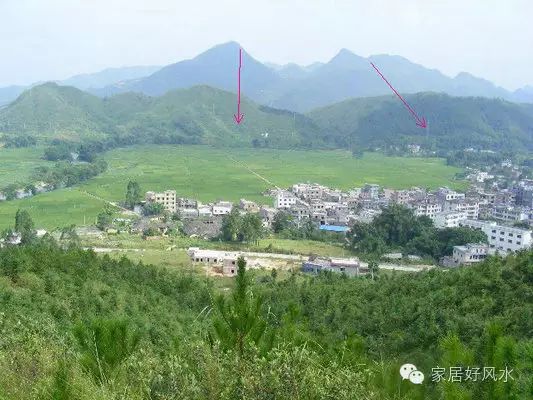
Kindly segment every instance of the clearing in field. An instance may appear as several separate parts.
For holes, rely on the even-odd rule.
[[[361,186],[365,183],[376,183],[386,187],[401,189],[413,186],[433,188],[446,185],[460,189],[464,184],[454,180],[454,176],[460,169],[446,165],[443,159],[425,158],[388,157],[376,153],[366,153],[362,159],[355,159],[348,151],[301,151],[266,149],[223,149],[204,146],[157,146],[151,145],[118,149],[104,154],[110,166],[107,172],[77,187],[39,195],[29,199],[0,203],[0,230],[12,224],[13,216],[18,208],[28,208],[39,227],[51,228],[73,224],[80,225],[93,223],[96,215],[104,205],[104,201],[123,201],[127,180],[137,180],[144,191],[155,190],[176,189],[179,196],[196,198],[204,202],[225,199],[235,201],[244,198],[271,205],[272,200],[261,195],[263,191],[274,186],[287,187],[295,183],[309,181],[343,189]],[[24,150],[19,152],[21,165],[38,165],[44,163],[36,152]],[[0,182],[11,182],[9,175],[15,173],[13,166],[0,172]],[[0,159],[5,159],[4,149],[0,149]],[[28,174],[27,167],[23,167],[23,175]]]

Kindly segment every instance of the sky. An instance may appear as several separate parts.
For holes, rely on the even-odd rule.
[[[465,71],[511,90],[533,83],[533,0],[214,0],[0,0],[0,86],[64,79],[79,73],[94,72],[110,67],[137,65],[164,65],[191,58],[214,45],[235,40],[255,58],[264,62],[309,64],[316,61],[327,61],[344,47],[361,56],[376,54],[396,54],[427,67],[437,69],[449,76]]]

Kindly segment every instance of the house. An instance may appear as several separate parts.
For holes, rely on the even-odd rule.
[[[297,203],[297,197],[292,193],[288,191],[282,190],[278,190],[275,196],[274,207],[278,209],[283,208],[289,208]]]
[[[465,199],[465,194],[454,191],[446,187],[443,187],[438,189],[436,193],[436,197],[439,203],[443,203],[449,201],[461,199]]]
[[[462,211],[449,211],[445,212],[441,212],[436,214],[434,218],[434,223],[436,228],[440,228],[441,229],[445,228],[458,227],[460,222],[467,219],[466,213]]]
[[[213,204],[212,209],[212,214],[216,216],[217,215],[225,215],[231,213],[234,204],[228,201],[218,201],[217,203]]]
[[[188,249],[188,255],[193,263],[202,263],[215,268],[221,268],[223,275],[228,276],[235,276],[237,273],[237,261],[241,254],[234,252],[229,252],[213,250],[204,250],[194,247]]]
[[[530,210],[525,208],[512,206],[500,205],[492,208],[491,213],[491,217],[496,220],[504,221],[508,222],[521,221],[527,221],[529,218]]]
[[[248,212],[255,213],[259,212],[259,207],[255,202],[244,199],[240,199],[239,206],[243,211]]]
[[[368,269],[361,266],[359,260],[354,258],[349,259],[331,258],[316,258],[310,257],[307,261],[303,262],[301,270],[305,273],[318,274],[324,271],[329,271],[337,273],[343,273],[349,276],[357,276],[368,273]]]
[[[427,199],[425,200],[419,201],[411,205],[411,209],[412,208],[415,215],[419,217],[422,216],[426,216],[434,220],[438,213],[442,212],[442,205],[438,203],[432,199]]]
[[[478,219],[479,217],[480,207],[479,202],[473,199],[462,199],[456,200],[446,201],[442,206],[442,211],[446,212],[450,211],[463,212],[466,214],[466,219]]]
[[[151,191],[146,192],[145,197],[145,201],[148,203],[155,203],[162,204],[165,210],[172,213],[176,212],[177,208],[176,207],[176,190],[166,190],[165,192],[159,193]]]
[[[481,243],[473,244],[472,243],[461,246],[453,246],[453,253],[451,257],[452,261],[451,265],[447,265],[450,266],[471,265],[483,261],[487,257],[489,250],[489,245]]]
[[[391,197],[391,201],[395,203],[404,205],[409,203],[410,198],[410,194],[409,191],[405,190],[397,190],[392,193]]]
[[[489,246],[491,252],[499,251],[504,253],[517,251],[530,248],[533,242],[532,231],[530,230],[500,225],[492,221],[466,220],[460,221],[460,226],[464,226],[483,231],[487,235]]]

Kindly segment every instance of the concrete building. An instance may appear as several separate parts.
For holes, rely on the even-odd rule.
[[[288,191],[282,190],[278,190],[276,194],[275,197],[274,207],[278,209],[283,208],[289,208],[293,205],[297,203],[297,197],[292,193]]]
[[[220,201],[212,205],[212,214],[215,215],[225,215],[231,213],[233,206],[234,205],[230,202],[226,201]]]
[[[436,214],[434,218],[434,223],[435,227],[441,229],[446,228],[459,227],[460,222],[467,219],[466,213],[462,211],[448,211],[446,212],[441,212]]]
[[[530,248],[532,244],[532,231],[519,228],[500,225],[492,221],[466,220],[460,222],[460,226],[465,226],[481,230],[487,235],[489,246],[491,252],[499,251],[504,253],[517,251]]]
[[[259,207],[255,202],[244,199],[240,199],[239,206],[243,211],[248,212],[254,213],[259,212]]]
[[[366,274],[369,270],[366,268],[361,266],[359,260],[355,259],[320,258],[314,258],[307,261],[303,262],[301,270],[306,273],[317,274],[324,271],[329,271],[337,273],[343,273],[349,276],[358,276],[362,274]]]
[[[451,266],[470,265],[483,261],[489,253],[489,246],[485,244],[467,244],[462,246],[453,246],[453,252],[452,257],[453,265]]]
[[[526,207],[533,208],[533,186],[531,185],[522,185],[517,188],[515,201],[516,199],[516,204],[519,205]]]
[[[166,190],[165,192],[159,193],[151,191],[146,192],[145,199],[147,203],[155,203],[162,204],[165,210],[172,213],[176,212],[177,209],[176,204],[176,190]]]
[[[444,188],[439,188],[436,193],[437,200],[441,203],[443,203],[449,201],[463,199],[465,198],[465,194],[454,191],[446,187],[442,187]]]
[[[413,211],[416,216],[426,216],[434,220],[438,213],[442,212],[442,205],[434,201],[428,199],[423,201],[418,202],[412,205]]]
[[[471,199],[463,199],[459,200],[448,201],[444,203],[442,207],[442,211],[448,211],[465,212],[467,219],[479,219],[480,206],[478,201]]]
[[[395,203],[404,205],[409,203],[410,199],[410,195],[409,191],[405,190],[397,190],[395,191],[394,191],[391,197],[391,200]]]
[[[519,207],[509,206],[501,205],[503,206],[496,206],[492,208],[491,213],[491,218],[501,221],[511,222],[520,221],[525,221],[529,220],[530,210]]]

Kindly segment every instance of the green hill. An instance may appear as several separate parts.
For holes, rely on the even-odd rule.
[[[8,134],[31,134],[42,139],[60,138],[80,141],[97,138],[108,142],[110,147],[147,143],[170,144],[206,144],[231,147],[236,146],[282,148],[392,148],[415,143],[439,151],[469,148],[517,151],[529,151],[533,149],[533,105],[517,104],[501,100],[481,98],[452,97],[443,94],[423,93],[405,96],[407,100],[420,116],[425,117],[430,125],[427,129],[418,129],[413,118],[398,99],[391,96],[353,99],[315,110],[305,115],[259,105],[246,98],[241,102],[245,121],[238,126],[232,118],[236,110],[236,94],[206,86],[171,91],[160,97],[154,97],[133,93],[126,93],[102,99],[74,88],[48,83],[24,92],[16,101],[0,111],[0,130]]]
[[[315,110],[307,114],[322,129],[328,132],[328,139],[332,144],[342,147],[377,147],[396,146],[413,143],[434,146],[436,150],[462,149],[472,147],[480,149],[505,150],[533,150],[533,105],[519,105],[501,100],[478,98],[451,97],[443,94],[427,93],[420,93],[413,95],[407,95],[406,99],[420,117],[425,117],[428,122],[428,128],[422,129],[416,126],[414,119],[402,103],[396,98],[392,96],[357,99],[353,99]]]
[[[71,246],[66,250],[59,249],[48,236],[36,244],[0,248],[0,398],[8,400],[53,399],[101,400],[182,399],[324,399],[411,400],[434,399],[527,399],[531,389],[532,342],[531,337],[531,306],[532,252],[522,252],[505,259],[492,258],[476,266],[445,271],[436,270],[412,274],[378,274],[375,280],[368,277],[350,278],[327,273],[314,278],[297,272],[272,274],[254,270],[234,281],[205,277],[201,268],[185,264],[180,271],[133,262],[125,257],[116,260]],[[431,379],[432,367],[446,367],[469,367],[494,367],[498,376],[504,367],[514,371],[508,381],[436,382]],[[399,367],[406,362],[415,364],[427,377],[421,386],[400,379]],[[230,290],[236,284],[244,291]],[[225,302],[218,296],[227,293]]]
[[[307,147],[323,144],[319,131],[309,118],[296,113],[281,111],[258,105],[244,98],[241,107],[245,115],[244,122],[237,126],[232,117],[236,110],[236,94],[205,86],[172,91],[160,97],[153,97],[132,93],[128,93],[102,99],[74,88],[48,83],[24,92],[18,99],[0,112],[0,130],[9,133],[30,133],[42,138],[64,137],[87,138],[97,135],[104,135],[111,139],[120,139],[119,143],[187,143],[235,146],[239,145],[275,147]]]

